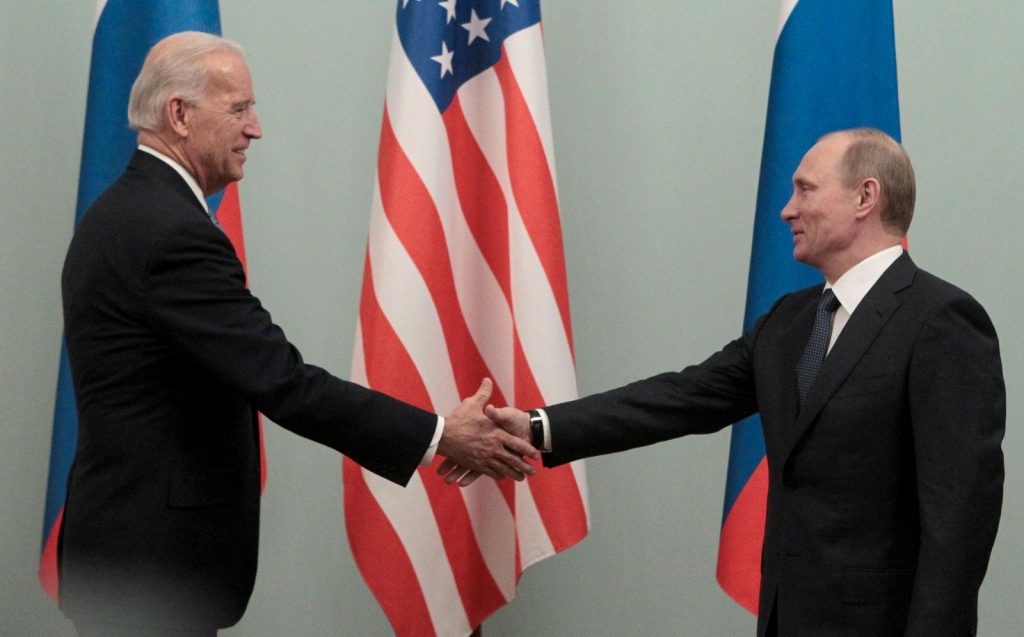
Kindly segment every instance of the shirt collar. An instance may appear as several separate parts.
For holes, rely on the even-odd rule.
[[[851,314],[886,270],[903,254],[903,248],[899,244],[885,249],[863,260],[845,273],[834,284],[826,284],[826,288],[831,288],[845,310]]]
[[[176,171],[185,181],[201,204],[207,215],[211,215],[207,202],[197,181],[188,171],[173,159],[146,145],[139,144],[138,149],[147,153],[163,161]]]

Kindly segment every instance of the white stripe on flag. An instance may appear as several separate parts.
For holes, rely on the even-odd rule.
[[[516,500],[516,522],[520,540],[519,549],[522,569],[524,569],[554,554],[555,550],[541,519],[537,506],[527,483],[521,482],[515,484]],[[572,497],[572,493],[565,496]]]
[[[440,532],[437,526],[431,506],[419,474],[415,473],[409,483],[404,489],[364,469],[362,473],[369,489],[378,502],[406,550],[418,580],[435,629],[438,634],[466,634],[472,630],[462,604]]]
[[[515,597],[516,576],[515,567],[516,522],[497,484],[491,479],[479,479],[469,487],[463,490],[464,501],[471,520],[474,534],[490,573],[507,601]]]
[[[452,369],[441,323],[428,289],[421,275],[385,216],[378,185],[375,180],[368,246],[373,275],[374,291],[381,309],[411,358],[426,388],[434,409],[440,413],[446,413],[459,403],[459,394]]]
[[[98,24],[100,17],[107,3],[107,0],[97,0],[96,5],[94,16],[93,25],[93,33],[95,33],[96,28]]]
[[[407,488],[401,488],[360,467],[368,489],[378,503],[406,550],[437,634],[467,634],[471,629],[457,592],[454,575],[428,498],[418,473],[414,474]],[[351,380],[369,387],[366,374],[361,321],[356,328]]]
[[[553,138],[550,120],[550,109],[548,95],[543,35],[542,28],[538,25],[521,31],[506,39],[504,45],[508,60],[538,131],[544,150],[552,182],[557,186],[556,168],[553,146]],[[557,198],[557,187],[554,192]]]
[[[546,403],[568,400],[576,397],[574,364],[550,283],[542,267],[534,246],[527,235],[511,187],[504,130],[504,113],[495,106],[503,103],[501,87],[494,72],[489,70],[463,85],[460,93],[467,122],[500,185],[508,207],[514,311],[521,341],[532,371]],[[552,342],[543,336],[554,337]]]
[[[457,194],[446,130],[435,103],[408,61],[395,34],[397,53],[393,49],[386,102],[395,137],[421,179],[437,209],[444,232],[461,309],[474,342],[500,388],[513,387],[512,352],[512,318],[500,286],[483,256],[466,222]]]
[[[566,334],[560,323],[553,325],[553,321],[559,321],[560,313],[548,279],[520,217],[510,217],[510,236],[512,264],[512,288],[515,317],[523,349],[546,405],[575,398],[577,394],[572,353]]]
[[[777,27],[776,39],[780,35],[789,17],[797,5],[799,0],[780,0],[779,15]]]

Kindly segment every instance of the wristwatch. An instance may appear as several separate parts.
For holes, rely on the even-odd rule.
[[[529,410],[530,424],[530,436],[532,446],[537,449],[542,450],[544,442],[544,434],[543,419],[538,410]]]

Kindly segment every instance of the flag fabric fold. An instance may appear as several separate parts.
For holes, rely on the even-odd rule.
[[[191,30],[220,34],[220,20],[217,0],[100,0],[97,5],[91,60],[79,184],[74,221],[76,226],[91,204],[122,173],[137,145],[135,132],[128,127],[127,106],[130,89],[148,51],[160,39],[177,32]],[[78,429],[77,414],[66,349],[62,344],[57,387],[39,574],[41,586],[54,601],[58,599],[57,544],[70,469],[73,461]],[[237,190],[234,183],[223,192],[210,198],[210,205],[245,266],[244,244]]]
[[[755,217],[744,325],[745,331],[784,293],[820,282],[820,273],[793,260],[791,235],[779,216],[792,191],[791,177],[802,157],[820,136],[835,130],[859,127],[879,128],[899,141],[900,134],[892,0],[782,0],[773,62]],[[765,522],[768,475],[760,419],[755,416],[733,426],[717,570],[720,586],[738,603],[756,615],[758,605],[761,551]]]
[[[496,382],[492,402],[528,408],[576,397],[574,357],[548,106],[539,0],[398,0],[372,205],[351,379],[438,413],[448,413],[487,376]],[[398,635],[467,635],[513,596],[523,569],[580,541],[588,531],[586,478],[583,463],[541,471],[524,483],[481,479],[466,489],[445,486],[432,468],[421,468],[404,490],[344,460],[346,527],[356,563]]]

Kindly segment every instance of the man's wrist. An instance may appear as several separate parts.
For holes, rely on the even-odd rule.
[[[420,462],[420,466],[429,466],[432,462],[438,450],[438,447],[443,434],[445,423],[444,417],[438,415],[433,436],[431,441]]]

